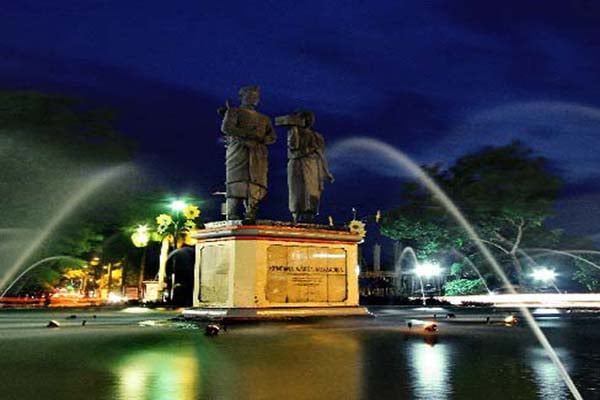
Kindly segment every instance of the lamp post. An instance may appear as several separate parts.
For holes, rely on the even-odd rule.
[[[422,263],[418,263],[415,267],[415,274],[418,276],[420,284],[422,297],[422,301],[423,305],[426,305],[426,301],[423,283],[423,278],[430,278],[438,276],[441,274],[441,269],[440,265],[434,262],[424,262]]]
[[[98,275],[98,267],[100,264],[100,258],[96,256],[95,256],[90,260],[89,265],[94,268],[93,269],[93,280],[94,286],[93,284],[94,293],[94,297],[98,296],[97,295],[98,283],[97,285]]]
[[[88,264],[86,264],[82,266],[83,271],[83,275],[81,284],[80,288],[80,292],[83,297],[87,297],[86,291],[87,285],[88,275],[88,271],[89,267]]]
[[[173,215],[167,214],[161,214],[156,217],[157,228],[157,232],[162,238],[161,250],[159,260],[158,284],[160,288],[159,290],[164,291],[165,286],[166,266],[169,256],[169,250],[172,242],[175,249],[183,245],[185,241],[183,233],[191,230],[196,227],[195,219],[199,217],[200,211],[196,206],[187,204],[181,200],[175,200],[169,205]],[[175,273],[176,261],[173,257],[173,272],[171,276],[171,290],[170,297],[173,298],[173,290],[175,286]]]
[[[171,210],[174,212],[173,225],[173,248],[176,250],[184,245],[186,239],[181,235],[186,227],[185,221],[187,221],[189,217],[188,212],[188,207],[194,207],[187,204],[187,203],[181,200],[174,200],[170,205]],[[168,295],[170,301],[174,300],[175,289],[176,285],[176,269],[177,261],[176,257],[172,257],[172,272],[170,278],[170,291]],[[166,258],[164,262],[166,267],[166,263],[168,259],[169,245],[167,240],[166,250],[164,254]],[[163,254],[161,251],[161,257]]]
[[[143,248],[142,255],[140,263],[140,270],[138,282],[138,297],[142,299],[143,289],[143,284],[145,268],[146,261],[147,247],[150,237],[147,225],[138,225],[131,237],[132,242],[136,248]]]
[[[557,275],[556,271],[543,267],[532,271],[532,276],[534,280],[541,281],[552,286],[559,294],[561,293],[554,281]]]
[[[173,219],[173,247],[177,250],[179,237],[181,232],[182,226],[180,226],[181,212],[188,206],[183,200],[173,200],[170,205],[171,210],[174,212],[175,216]],[[162,283],[166,275],[166,264],[168,259],[168,255],[170,247],[168,236],[163,241],[163,245],[161,248],[161,253],[160,257],[161,261],[161,268],[163,272],[162,277],[159,275],[159,279]],[[175,281],[176,258],[173,257],[172,265],[171,284],[170,282],[171,290],[169,296],[170,300],[173,300]]]

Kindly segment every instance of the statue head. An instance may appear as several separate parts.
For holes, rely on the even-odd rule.
[[[241,105],[250,106],[254,107],[258,105],[260,98],[260,86],[245,86],[240,89],[238,93]]]
[[[313,112],[304,110],[300,112],[301,117],[304,119],[304,126],[307,128],[312,128],[315,122],[315,116]]]

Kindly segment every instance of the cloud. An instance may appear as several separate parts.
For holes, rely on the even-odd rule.
[[[511,103],[488,109],[471,116],[453,130],[451,134],[422,152],[418,158],[425,162],[444,161],[450,163],[462,155],[490,145],[504,145],[515,139],[521,140],[541,155],[548,158],[561,170],[564,177],[574,183],[600,174],[600,165],[597,152],[600,146],[600,108],[585,104],[554,101],[532,101]]]

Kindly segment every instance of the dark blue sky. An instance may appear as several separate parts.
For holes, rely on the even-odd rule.
[[[273,117],[300,107],[315,111],[318,128],[332,145],[345,138],[363,136],[378,138],[404,151],[420,163],[451,160],[486,144],[500,145],[518,137],[550,159],[568,183],[558,221],[590,236],[600,232],[600,167],[597,153],[600,149],[600,2],[593,1],[364,1],[270,2],[138,1],[56,1],[24,1],[3,3],[0,30],[0,88],[27,89],[65,93],[120,110],[119,129],[141,142],[140,161],[148,171],[167,171],[174,191],[208,192],[222,188],[224,151],[219,139],[219,117],[214,110],[228,98],[235,98],[239,85],[259,84],[264,95],[259,109]],[[345,172],[334,159],[331,166],[338,181],[325,189],[322,213],[350,217],[349,208],[355,206],[362,215],[394,204],[399,197],[397,174],[371,155],[362,166]],[[280,131],[280,141],[271,149],[270,195],[264,217],[286,216],[285,153],[284,132]]]

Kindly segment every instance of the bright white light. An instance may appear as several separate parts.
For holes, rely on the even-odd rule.
[[[415,274],[418,276],[427,278],[440,275],[442,271],[441,267],[438,263],[430,262],[424,262],[416,265],[415,270]]]
[[[136,231],[141,232],[139,233],[143,232],[147,232],[148,230],[148,226],[146,225],[138,225],[138,228],[137,226]]]
[[[345,258],[346,256],[345,254],[341,254],[323,253],[317,253],[312,256],[315,258]]]
[[[170,208],[174,211],[182,211],[184,210],[186,206],[185,202],[180,200],[175,200],[177,201],[173,201],[170,205]]]
[[[132,313],[134,314],[139,313],[148,313],[152,311],[151,309],[142,307],[129,307],[124,309],[120,311],[124,313]]]
[[[107,299],[108,303],[116,304],[117,303],[121,303],[127,301],[127,298],[123,296],[121,296],[115,293],[109,293]]]
[[[138,225],[138,226],[133,234],[132,233],[131,239],[133,243],[136,247],[143,247],[147,246],[148,243],[150,238],[147,225]]]
[[[557,274],[552,270],[545,268],[539,268],[541,269],[534,270],[532,274],[532,275],[535,280],[546,281],[546,282],[554,280]]]
[[[411,367],[410,371],[412,378],[415,382],[413,395],[417,398],[430,399],[447,399],[451,398],[451,383],[450,379],[451,375],[450,363],[451,357],[450,349],[443,343],[434,346],[424,343],[416,341],[411,341],[407,351],[408,362]]]
[[[536,308],[532,313],[532,314],[537,315],[553,315],[560,314],[561,312],[559,309],[555,308]]]

